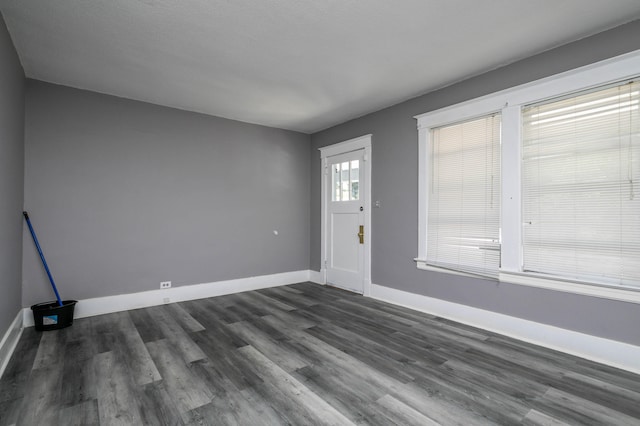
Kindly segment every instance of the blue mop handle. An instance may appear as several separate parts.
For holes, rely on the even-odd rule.
[[[48,266],[41,248],[37,238],[34,230],[32,226],[27,212],[23,210],[23,214],[25,218],[31,234],[45,269],[49,279],[52,287],[55,293],[59,306],[63,306],[63,304],[59,294],[53,278]]]

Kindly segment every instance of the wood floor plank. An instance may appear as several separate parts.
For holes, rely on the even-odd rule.
[[[299,291],[287,291],[281,288],[270,288],[266,289],[258,290],[259,293],[280,301],[283,303],[288,304],[299,307],[306,307],[313,306],[319,303],[318,300],[312,298],[303,294]]]
[[[609,407],[628,415],[635,417],[640,418],[640,393],[625,388],[613,383],[608,382],[579,373],[570,371],[565,374],[560,382],[555,385],[557,389],[580,397],[584,399],[596,401],[600,403],[604,403]]]
[[[48,365],[32,370],[27,388],[25,391],[25,395],[22,400],[21,413],[18,417],[18,424],[32,425],[47,424],[58,424],[59,414],[59,397],[62,384],[62,371],[59,365]]]
[[[237,349],[252,363],[255,372],[263,378],[263,384],[255,389],[265,398],[268,399],[285,418],[292,424],[337,425],[350,425],[354,424],[324,400],[312,392],[297,380],[251,346],[247,346]]]
[[[442,348],[447,352],[451,352],[462,353],[473,348],[484,351],[487,346],[486,340],[451,333],[449,330],[434,326],[429,327],[416,327],[399,331],[395,334],[408,342],[419,345],[428,342],[432,348]]]
[[[11,426],[16,424],[19,418],[23,416],[22,411],[23,397],[19,397],[14,399],[0,402],[0,424],[3,425]]]
[[[243,407],[255,414],[246,417],[249,419],[256,419],[255,424],[276,425],[285,424],[284,420],[271,404],[266,400],[260,396],[258,392],[253,388],[240,390],[238,397],[241,397],[241,402]],[[241,425],[252,423],[246,421],[244,416],[240,415],[239,417]],[[217,403],[225,404],[225,400],[218,400]]]
[[[532,408],[529,413],[524,417],[522,424],[524,426],[568,426],[570,425],[552,417],[546,414],[540,412]]]
[[[434,421],[442,425],[463,426],[484,426],[497,424],[497,422],[481,415],[465,404],[463,399],[450,395],[445,388],[435,383],[421,383],[411,382],[404,385],[395,392],[391,393],[392,396],[412,408]]]
[[[224,352],[215,352],[216,358],[199,361],[191,365],[192,370],[208,385],[208,389],[215,395],[223,395],[229,391],[238,391],[252,388],[258,386],[262,383],[261,377],[253,371],[244,357],[239,357],[236,349]]]
[[[190,334],[191,338],[195,340],[199,336],[207,336],[216,341],[216,345],[208,347],[210,351],[218,349],[224,351],[235,348],[245,346],[248,344],[235,333],[231,331],[224,320],[219,318],[216,313],[211,311],[210,304],[207,300],[198,300],[189,302],[183,305],[186,310],[206,328],[201,332],[195,332]]]
[[[504,381],[469,365],[456,361],[449,361],[439,367],[445,376],[453,375],[463,381],[468,394],[473,396],[475,404],[482,407],[477,410],[492,418],[506,419],[511,423],[520,423],[530,409],[529,403],[537,397],[543,394],[542,388],[547,388],[542,386],[520,387],[516,384]],[[499,412],[499,417],[492,416],[494,412]]]
[[[304,311],[297,309],[293,310],[287,311],[282,311],[274,310],[269,314],[272,316],[277,317],[287,323],[291,327],[295,327],[300,329],[304,329],[312,327],[317,325],[321,322],[316,319],[310,314]]]
[[[210,333],[209,330],[192,334],[194,340],[200,346],[207,356],[205,360],[199,361],[192,364],[191,368],[204,380],[209,384],[209,389],[217,393],[225,391],[224,386],[230,383],[233,390],[241,390],[249,388],[261,383],[262,381],[251,369],[243,357],[238,357],[235,344],[227,344],[221,345],[217,335]],[[232,331],[229,330],[224,332],[224,336],[233,335]],[[220,324],[220,328],[227,328],[226,325]]]
[[[493,336],[488,340],[491,350],[500,353],[508,354],[510,357],[528,362],[533,359],[538,365],[546,365],[557,369],[572,370],[576,368],[576,364],[579,359],[564,353],[522,341],[517,341],[513,339],[504,338],[507,336]]]
[[[162,329],[166,339],[172,344],[181,355],[185,363],[189,363],[206,358],[206,356],[198,345],[194,342],[190,336],[173,317],[170,310],[164,305],[148,308],[154,321],[158,322]]]
[[[422,414],[418,411],[398,400],[392,396],[388,394],[377,400],[377,404],[386,409],[388,412],[393,414],[393,420],[398,420],[394,423],[406,425],[427,426],[436,426],[440,425],[439,423]]]
[[[468,417],[479,421],[484,418],[489,424],[519,424],[527,413],[518,401],[507,399],[502,395],[498,395],[487,387],[463,377],[455,376],[451,378],[446,370],[434,368],[431,375],[420,377],[411,383],[423,389],[428,389],[430,393],[438,395],[440,405],[444,403],[456,408],[452,413],[457,417]],[[394,394],[394,396],[404,401],[401,396]]]
[[[387,313],[429,326],[436,322],[442,320],[433,315],[403,307],[403,306],[382,303],[377,300],[364,297],[356,299],[346,299],[357,305],[360,304],[374,310]]]
[[[485,338],[500,337],[505,337],[507,336],[502,336],[496,333],[466,324],[460,323],[446,318],[438,317],[434,317],[435,323],[432,320],[431,324],[440,328],[445,328],[451,330],[457,330],[456,333],[466,332],[475,335],[479,335],[481,340],[484,340]],[[529,343],[523,342],[527,344]]]
[[[566,392],[552,388],[547,391],[543,397],[537,399],[533,404],[536,409],[552,417],[571,424],[585,424],[602,425],[606,424],[617,425],[631,425],[638,424],[638,418],[632,417],[610,408],[579,397]]]
[[[291,374],[308,388],[353,422],[357,424],[389,424],[388,418],[382,416],[379,409],[373,402],[386,392],[384,388],[377,388],[369,385],[362,377],[368,373],[367,369],[359,372],[362,374],[355,374],[347,369],[340,368],[334,365],[321,364],[302,368]]]
[[[62,385],[65,348],[68,339],[69,329],[62,329],[48,331],[42,335],[34,361],[22,402],[21,411],[23,415],[18,417],[18,424],[58,424],[61,393]]]
[[[285,311],[291,311],[297,309],[296,307],[282,302],[278,300],[258,292],[247,292],[242,294],[246,299],[250,300],[254,303],[259,304],[264,307],[262,309],[267,309],[269,313],[273,313],[274,310]]]
[[[264,321],[264,319],[267,315],[258,318],[254,318],[246,322],[257,330],[267,336],[271,339],[277,341],[288,341],[291,339],[287,333],[287,329],[282,329],[275,327]]]
[[[589,377],[613,384],[620,387],[630,390],[637,393],[640,393],[640,380],[638,380],[638,375],[629,373],[621,369],[601,364],[588,360],[578,358],[569,370]]]
[[[25,388],[33,367],[35,359],[37,355],[41,338],[44,333],[36,332],[34,328],[28,328],[23,330],[22,335],[6,368],[4,373],[0,379],[0,402],[16,400],[24,395]],[[0,419],[3,413],[0,407]]]
[[[567,370],[556,366],[545,363],[533,357],[523,356],[519,357],[507,353],[503,353],[498,349],[488,344],[480,350],[474,349],[469,349],[466,353],[467,358],[473,359],[479,366],[487,366],[488,369],[501,369],[512,372],[525,380],[533,381],[548,386],[556,386],[562,379],[563,375]],[[449,355],[455,359],[465,358],[461,354]]]
[[[406,368],[405,372],[410,375],[411,365],[406,364],[418,364],[439,365],[445,362],[447,358],[432,350],[424,350],[432,347],[424,341],[418,342],[410,342],[398,335],[398,333],[387,334],[381,342],[380,335],[373,329],[356,326],[348,326],[338,325],[332,322],[325,322],[317,327],[308,329],[312,334],[319,329],[325,330],[335,335],[342,337],[343,341],[349,346],[353,345],[386,358],[393,359],[400,363]],[[349,350],[348,347],[342,350]]]
[[[543,375],[534,377],[512,370],[508,365],[500,364],[499,361],[492,363],[485,362],[485,358],[481,358],[470,354],[466,356],[450,355],[450,359],[442,365],[452,375],[466,378],[483,383],[504,394],[510,396],[510,398],[518,400],[530,400],[542,395],[550,388],[549,381],[554,384],[559,382],[559,380],[553,380]]]
[[[268,335],[262,332],[250,323],[244,321],[231,324],[230,328],[236,332],[240,337],[247,341],[251,341],[251,345],[263,355],[275,363],[281,368],[288,372],[294,371],[307,365],[306,360],[298,355],[298,353],[287,349],[286,344],[277,340],[273,339]]]
[[[422,323],[412,318],[408,318],[405,316],[397,315],[393,313],[383,311],[374,306],[363,305],[359,299],[338,299],[333,302],[334,306],[338,306],[343,310],[347,310],[353,312],[360,312],[370,317],[382,317],[396,324],[401,324],[404,326],[412,327],[421,325]]]
[[[166,310],[170,313],[171,317],[187,332],[196,332],[204,330],[204,326],[196,320],[183,308],[182,304],[176,303],[173,304],[165,305]]]
[[[162,377],[166,391],[171,395],[179,411],[180,415],[193,409],[209,403],[214,395],[203,380],[197,375],[192,370],[184,361],[178,350],[167,340],[161,340],[150,342],[146,344],[153,359]]]
[[[336,370],[334,374],[342,374],[342,372],[347,371],[357,375],[363,381],[364,385],[385,393],[398,390],[402,387],[403,383],[379,370],[371,367],[353,356],[342,351],[338,348],[308,333],[308,330],[300,330],[293,328],[288,331],[290,336],[318,357],[321,363],[332,367]],[[275,318],[271,318],[274,324],[284,324],[279,320]]]
[[[214,398],[212,402],[203,406],[190,411],[183,416],[186,426],[197,425],[210,425],[214,426],[223,425],[235,425],[239,426],[248,425],[273,425],[275,426],[287,424],[276,412],[273,408],[266,404],[263,399],[256,395],[250,390],[244,391],[236,391],[227,393],[224,398]]]
[[[227,299],[223,302],[217,299],[204,299],[199,303],[206,306],[207,314],[213,316],[216,320],[226,324],[231,324],[237,322],[246,320],[250,318],[250,316],[242,312],[232,309],[234,305],[231,299],[224,297]]]
[[[153,319],[149,310],[147,309],[137,309],[129,311],[130,316],[140,336],[144,343],[160,340],[165,338],[161,325],[161,324]]]
[[[59,330],[53,330],[43,333],[33,365],[33,370],[55,366],[62,364],[65,351],[64,350],[66,342],[66,334],[64,329]]]
[[[97,400],[100,425],[120,426],[138,424],[142,424],[142,417],[140,413],[135,384],[128,372],[126,366],[118,362],[118,358],[114,352],[104,352],[97,355],[95,361],[95,374],[97,381],[96,385],[97,389]]]
[[[59,424],[67,426],[100,426],[100,421],[98,411],[98,403],[96,399],[92,399],[90,400],[86,400],[77,404],[69,406],[66,406],[60,410]]]
[[[70,406],[78,405],[86,401],[93,400],[97,397],[95,370],[94,362],[96,354],[89,353],[91,344],[89,340],[75,340],[68,343],[65,349],[65,355],[63,369],[64,385],[61,389],[60,400],[62,404]]]
[[[415,373],[411,368],[411,360],[401,360],[387,357],[390,351],[386,351],[386,354],[380,354],[374,349],[361,347],[358,342],[354,342],[351,338],[354,334],[345,334],[346,329],[336,333],[319,326],[305,329],[306,332],[329,345],[349,354],[364,364],[369,366],[398,381],[404,383],[415,379]]]
[[[60,402],[69,407],[90,407],[90,403],[85,406],[84,402],[93,401],[97,404],[96,378],[94,361],[98,351],[98,347],[94,327],[95,321],[89,318],[74,319],[73,326],[64,330],[69,332],[64,350],[64,384],[61,389]],[[91,414],[84,416],[87,422],[93,422]]]
[[[177,426],[184,425],[178,409],[171,395],[167,392],[165,384],[161,382],[147,384],[142,386],[142,390],[139,394],[140,408],[143,424],[147,425],[162,426]]]
[[[119,343],[118,336],[119,330],[113,328],[114,314],[107,314],[105,315],[96,316],[88,318],[91,324],[95,338],[95,348],[97,353],[111,352]]]
[[[247,319],[264,316],[268,313],[264,308],[262,304],[254,303],[246,297],[246,293],[240,293],[229,296],[233,302],[233,305],[227,308],[236,312],[240,315]]]
[[[79,319],[74,319],[73,326],[65,329],[67,333],[67,342],[76,344],[74,355],[76,359],[87,359],[92,357],[98,353],[95,337],[95,330],[94,326],[95,322],[90,318],[83,318]],[[69,356],[69,350],[65,354],[65,358]]]
[[[332,322],[339,322],[343,328],[356,331],[361,330],[377,330],[379,334],[388,335],[398,331],[398,324],[394,323],[378,318],[373,318],[336,308],[335,306],[323,305],[318,304],[311,307],[307,310],[320,318],[331,319]]]
[[[117,358],[117,362],[125,364],[128,374],[133,377],[135,383],[141,385],[151,383],[161,379],[160,374],[152,360],[151,357],[128,312],[118,312],[103,317],[104,323],[96,323],[97,327],[104,328],[108,328],[114,339],[111,350]]]

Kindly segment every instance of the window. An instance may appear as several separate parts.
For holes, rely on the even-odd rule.
[[[333,187],[332,194],[332,201],[348,201],[359,200],[359,160],[352,160],[332,165],[332,183]]]
[[[418,116],[419,156],[419,190],[418,255],[415,260],[419,269],[497,277],[499,281],[640,303],[640,50],[629,54]]]
[[[428,202],[427,264],[472,273],[497,277],[499,265],[500,170],[500,114],[488,116],[431,130],[429,161],[430,176]]]
[[[625,285],[640,285],[640,132],[640,83],[628,82],[558,100],[543,102],[523,108],[522,168],[523,234],[523,270],[595,282]]]

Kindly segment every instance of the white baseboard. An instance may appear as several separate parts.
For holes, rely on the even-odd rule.
[[[324,279],[324,274],[321,272],[310,270],[310,274],[309,281],[316,284],[325,285],[326,283]]]
[[[0,378],[1,378],[17,345],[23,330],[23,314],[21,309],[17,314],[15,319],[9,327],[4,336],[0,342]]]
[[[289,272],[207,283],[154,290],[142,292],[79,300],[74,312],[74,318],[81,318],[171,303],[205,298],[286,285],[310,281],[310,271],[306,270]],[[29,308],[24,308],[24,327],[34,326],[33,316]]]
[[[504,335],[551,349],[556,350],[635,373],[640,375],[640,346],[633,345],[560,328],[493,312],[386,287],[379,285],[371,284],[371,298],[391,303]]]

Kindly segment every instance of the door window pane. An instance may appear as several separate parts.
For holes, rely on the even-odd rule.
[[[359,172],[360,174],[359,159],[335,164],[332,165],[332,201],[342,201],[359,200]]]
[[[351,171],[350,175],[351,179],[350,186],[351,184],[351,200],[359,200],[359,160],[352,160],[350,164],[351,166]]]
[[[340,164],[333,164],[332,167],[332,201],[340,201],[341,175]]]
[[[341,197],[341,201],[349,201],[349,180],[350,182],[349,175],[350,177],[349,168],[349,162],[344,162],[341,164],[342,176]]]

